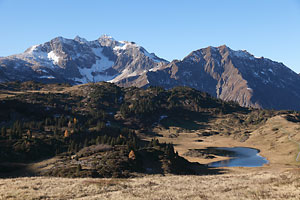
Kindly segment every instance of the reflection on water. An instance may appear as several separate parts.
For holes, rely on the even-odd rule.
[[[231,159],[214,162],[208,164],[208,166],[213,167],[258,167],[263,166],[263,165],[268,163],[267,159],[263,157],[258,154],[260,152],[256,149],[243,147],[235,147],[231,148],[221,147],[217,147],[214,149],[220,150],[224,150],[229,151],[233,153],[233,155]]]

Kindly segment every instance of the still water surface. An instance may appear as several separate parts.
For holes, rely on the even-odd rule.
[[[214,149],[219,150],[223,150],[231,152],[229,156],[229,157],[233,157],[231,159],[220,161],[209,163],[208,166],[213,167],[258,167],[263,166],[263,165],[268,163],[267,159],[259,155],[259,150],[251,148],[243,147],[235,147],[231,148],[223,147],[217,147]]]

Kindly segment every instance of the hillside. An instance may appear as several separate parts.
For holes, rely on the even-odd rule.
[[[225,138],[246,144],[252,138],[254,132],[264,126],[268,120],[277,115],[290,116],[297,124],[299,120],[296,113],[285,111],[273,111],[244,108],[233,102],[226,102],[215,98],[206,93],[187,87],[178,87],[168,90],[158,87],[151,87],[144,89],[134,87],[122,88],[110,83],[89,84],[74,86],[59,84],[44,84],[33,82],[13,82],[0,84],[1,95],[0,112],[1,135],[0,139],[1,152],[0,156],[2,176],[36,175],[34,174],[69,177],[127,177],[134,176],[140,173],[155,173],[196,174],[219,173],[219,171],[208,168],[202,164],[209,160],[200,160],[201,164],[190,162],[200,161],[185,155],[186,151],[193,148],[193,140],[204,140],[216,137]],[[205,148],[205,142],[197,144]],[[35,163],[44,159],[45,162]],[[186,145],[180,145],[182,140]]]
[[[153,127],[160,125],[166,128],[176,123],[186,129],[197,126],[193,119],[204,122],[210,119],[216,114],[230,113],[235,112],[243,114],[252,111],[240,107],[234,103],[227,103],[214,98],[207,94],[190,88],[180,87],[168,90],[157,87],[151,87],[145,90],[137,88],[122,88],[110,83],[89,84],[76,86],[57,84],[44,84],[33,82],[14,82],[0,85],[2,98],[0,105],[1,140],[0,141],[1,151],[0,155],[2,176],[24,170],[27,175],[36,174],[30,168],[26,168],[27,164],[56,156],[54,160],[49,162],[44,169],[36,172],[41,175],[47,175],[75,177],[79,176],[106,177],[123,177],[132,176],[134,172],[141,173],[177,173],[182,174],[209,173],[205,167],[195,163],[190,163],[175,152],[172,144],[161,143],[155,138],[148,140],[142,138],[151,138]],[[191,120],[192,124],[185,124]]]

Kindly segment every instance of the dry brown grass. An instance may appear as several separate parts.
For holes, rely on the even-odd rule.
[[[3,199],[93,199],[151,199],[230,199],[234,200],[249,199],[299,199],[300,195],[300,175],[299,170],[277,171],[263,171],[230,174],[224,175],[194,176],[175,176],[171,175],[163,176],[147,176],[142,178],[122,179],[78,179],[56,178],[38,177],[32,178],[0,179],[0,198]]]

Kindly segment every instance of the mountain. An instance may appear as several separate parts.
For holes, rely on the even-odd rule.
[[[33,46],[27,49],[24,53],[0,58],[0,82],[13,81],[17,80],[22,81],[32,80],[44,82],[67,82],[73,84],[79,84],[91,82],[108,81],[113,79],[120,80],[124,77],[136,76],[154,67],[158,67],[169,62],[158,57],[154,54],[148,53],[143,47],[139,46],[133,42],[121,41],[117,41],[108,35],[103,35],[98,40],[92,41],[88,41],[78,36],[73,39],[68,39],[61,37],[54,38],[49,42],[42,44]]]
[[[0,58],[0,82],[15,81],[25,81],[32,80],[41,82],[52,83],[60,82],[73,84],[79,84],[91,82],[108,81],[124,87],[135,86],[139,87],[160,86],[167,88],[172,88],[176,86],[188,86],[200,90],[227,101],[236,101],[242,106],[259,108],[300,110],[300,76],[284,65],[266,58],[258,58],[244,50],[235,51],[224,45],[219,47],[208,47],[194,51],[181,60],[174,60],[170,62],[149,53],[142,47],[133,42],[117,41],[106,34],[94,41],[88,41],[77,36],[73,39],[58,37],[43,44],[32,46],[23,53]]]
[[[227,101],[237,101],[241,106],[274,109],[291,109],[300,110],[300,79],[299,75],[281,63],[275,62],[266,58],[256,58],[245,50],[235,51],[224,45],[219,47],[208,47],[194,51],[187,56],[182,60],[175,60],[168,64],[154,70],[152,69],[142,74],[134,79],[130,78],[115,82],[119,85],[124,86],[131,86],[146,87],[150,85],[157,85],[169,88],[180,85],[187,86],[203,91],[207,92],[214,96]]]

